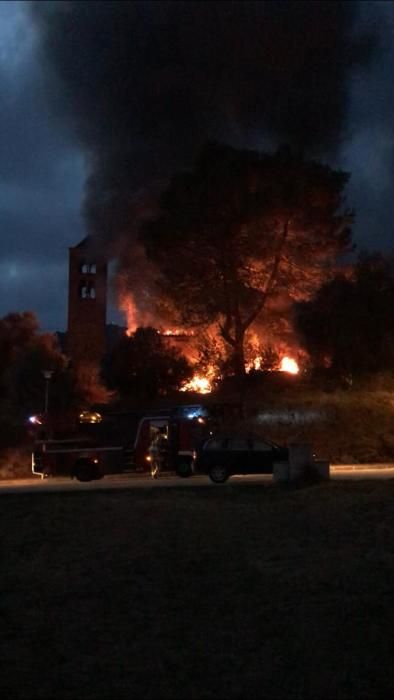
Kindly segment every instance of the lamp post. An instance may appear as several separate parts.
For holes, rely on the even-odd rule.
[[[45,395],[44,408],[45,424],[47,427],[48,417],[49,395],[49,384],[53,374],[53,370],[43,370],[42,372],[44,376],[45,382]]]

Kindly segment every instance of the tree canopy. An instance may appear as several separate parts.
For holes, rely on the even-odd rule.
[[[179,312],[181,322],[190,326],[217,322],[222,337],[231,348],[234,373],[243,374],[245,370],[244,345],[245,333],[262,314],[272,298],[280,294],[287,294],[293,299],[305,298],[330,274],[339,255],[350,248],[352,212],[343,208],[343,192],[349,177],[347,173],[336,171],[318,162],[307,161],[284,148],[273,154],[238,150],[224,145],[207,144],[202,150],[193,170],[175,175],[161,199],[159,216],[142,226],[141,237],[149,258],[157,267],[161,293],[171,299]]]
[[[52,334],[40,332],[38,321],[34,314],[30,312],[11,313],[0,319],[0,417],[3,430],[0,435],[0,441],[4,444],[9,444],[14,430],[20,431],[30,414],[42,413],[44,409],[45,381],[42,370],[51,370],[53,374],[50,386],[50,413],[65,410],[78,403],[80,396],[73,373],[69,370],[67,361],[58,348],[56,337]]]
[[[301,341],[315,366],[330,366],[335,375],[360,376],[384,370],[394,370],[394,319],[392,311],[394,306],[394,267],[393,260],[380,254],[361,255],[351,278],[338,277],[323,285],[311,301],[299,303],[295,309],[295,325]]]
[[[180,388],[183,383],[191,377],[192,371],[185,357],[176,349],[168,345],[168,341],[155,329],[151,327],[141,327],[129,336],[125,335],[121,338],[107,357],[104,364],[104,375],[109,388],[117,390],[122,397],[149,398],[154,398]]]

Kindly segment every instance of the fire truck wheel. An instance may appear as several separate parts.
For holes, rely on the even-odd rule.
[[[75,464],[74,474],[78,481],[82,482],[86,482],[100,478],[100,474],[97,466],[94,462],[87,460],[80,460]]]
[[[211,481],[217,484],[224,483],[229,477],[229,473],[227,468],[223,465],[215,465],[211,467],[210,466],[208,474]]]
[[[192,474],[192,466],[190,461],[186,460],[180,462],[177,466],[176,473],[179,477],[186,478],[191,476]]]

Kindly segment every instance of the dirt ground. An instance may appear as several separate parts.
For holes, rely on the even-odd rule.
[[[243,698],[379,698],[393,695],[394,686],[394,481],[379,482],[333,483],[295,490],[280,490],[270,485],[229,484],[214,488],[1,496],[0,691],[6,700],[145,698]]]

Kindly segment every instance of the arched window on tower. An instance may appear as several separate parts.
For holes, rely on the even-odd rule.
[[[80,270],[82,274],[96,274],[97,270],[97,266],[96,263],[88,263],[84,261],[85,262],[82,262],[80,266]]]
[[[85,280],[83,280],[80,285],[79,291],[79,295],[81,299],[96,299],[96,292],[94,284],[91,283]]]

